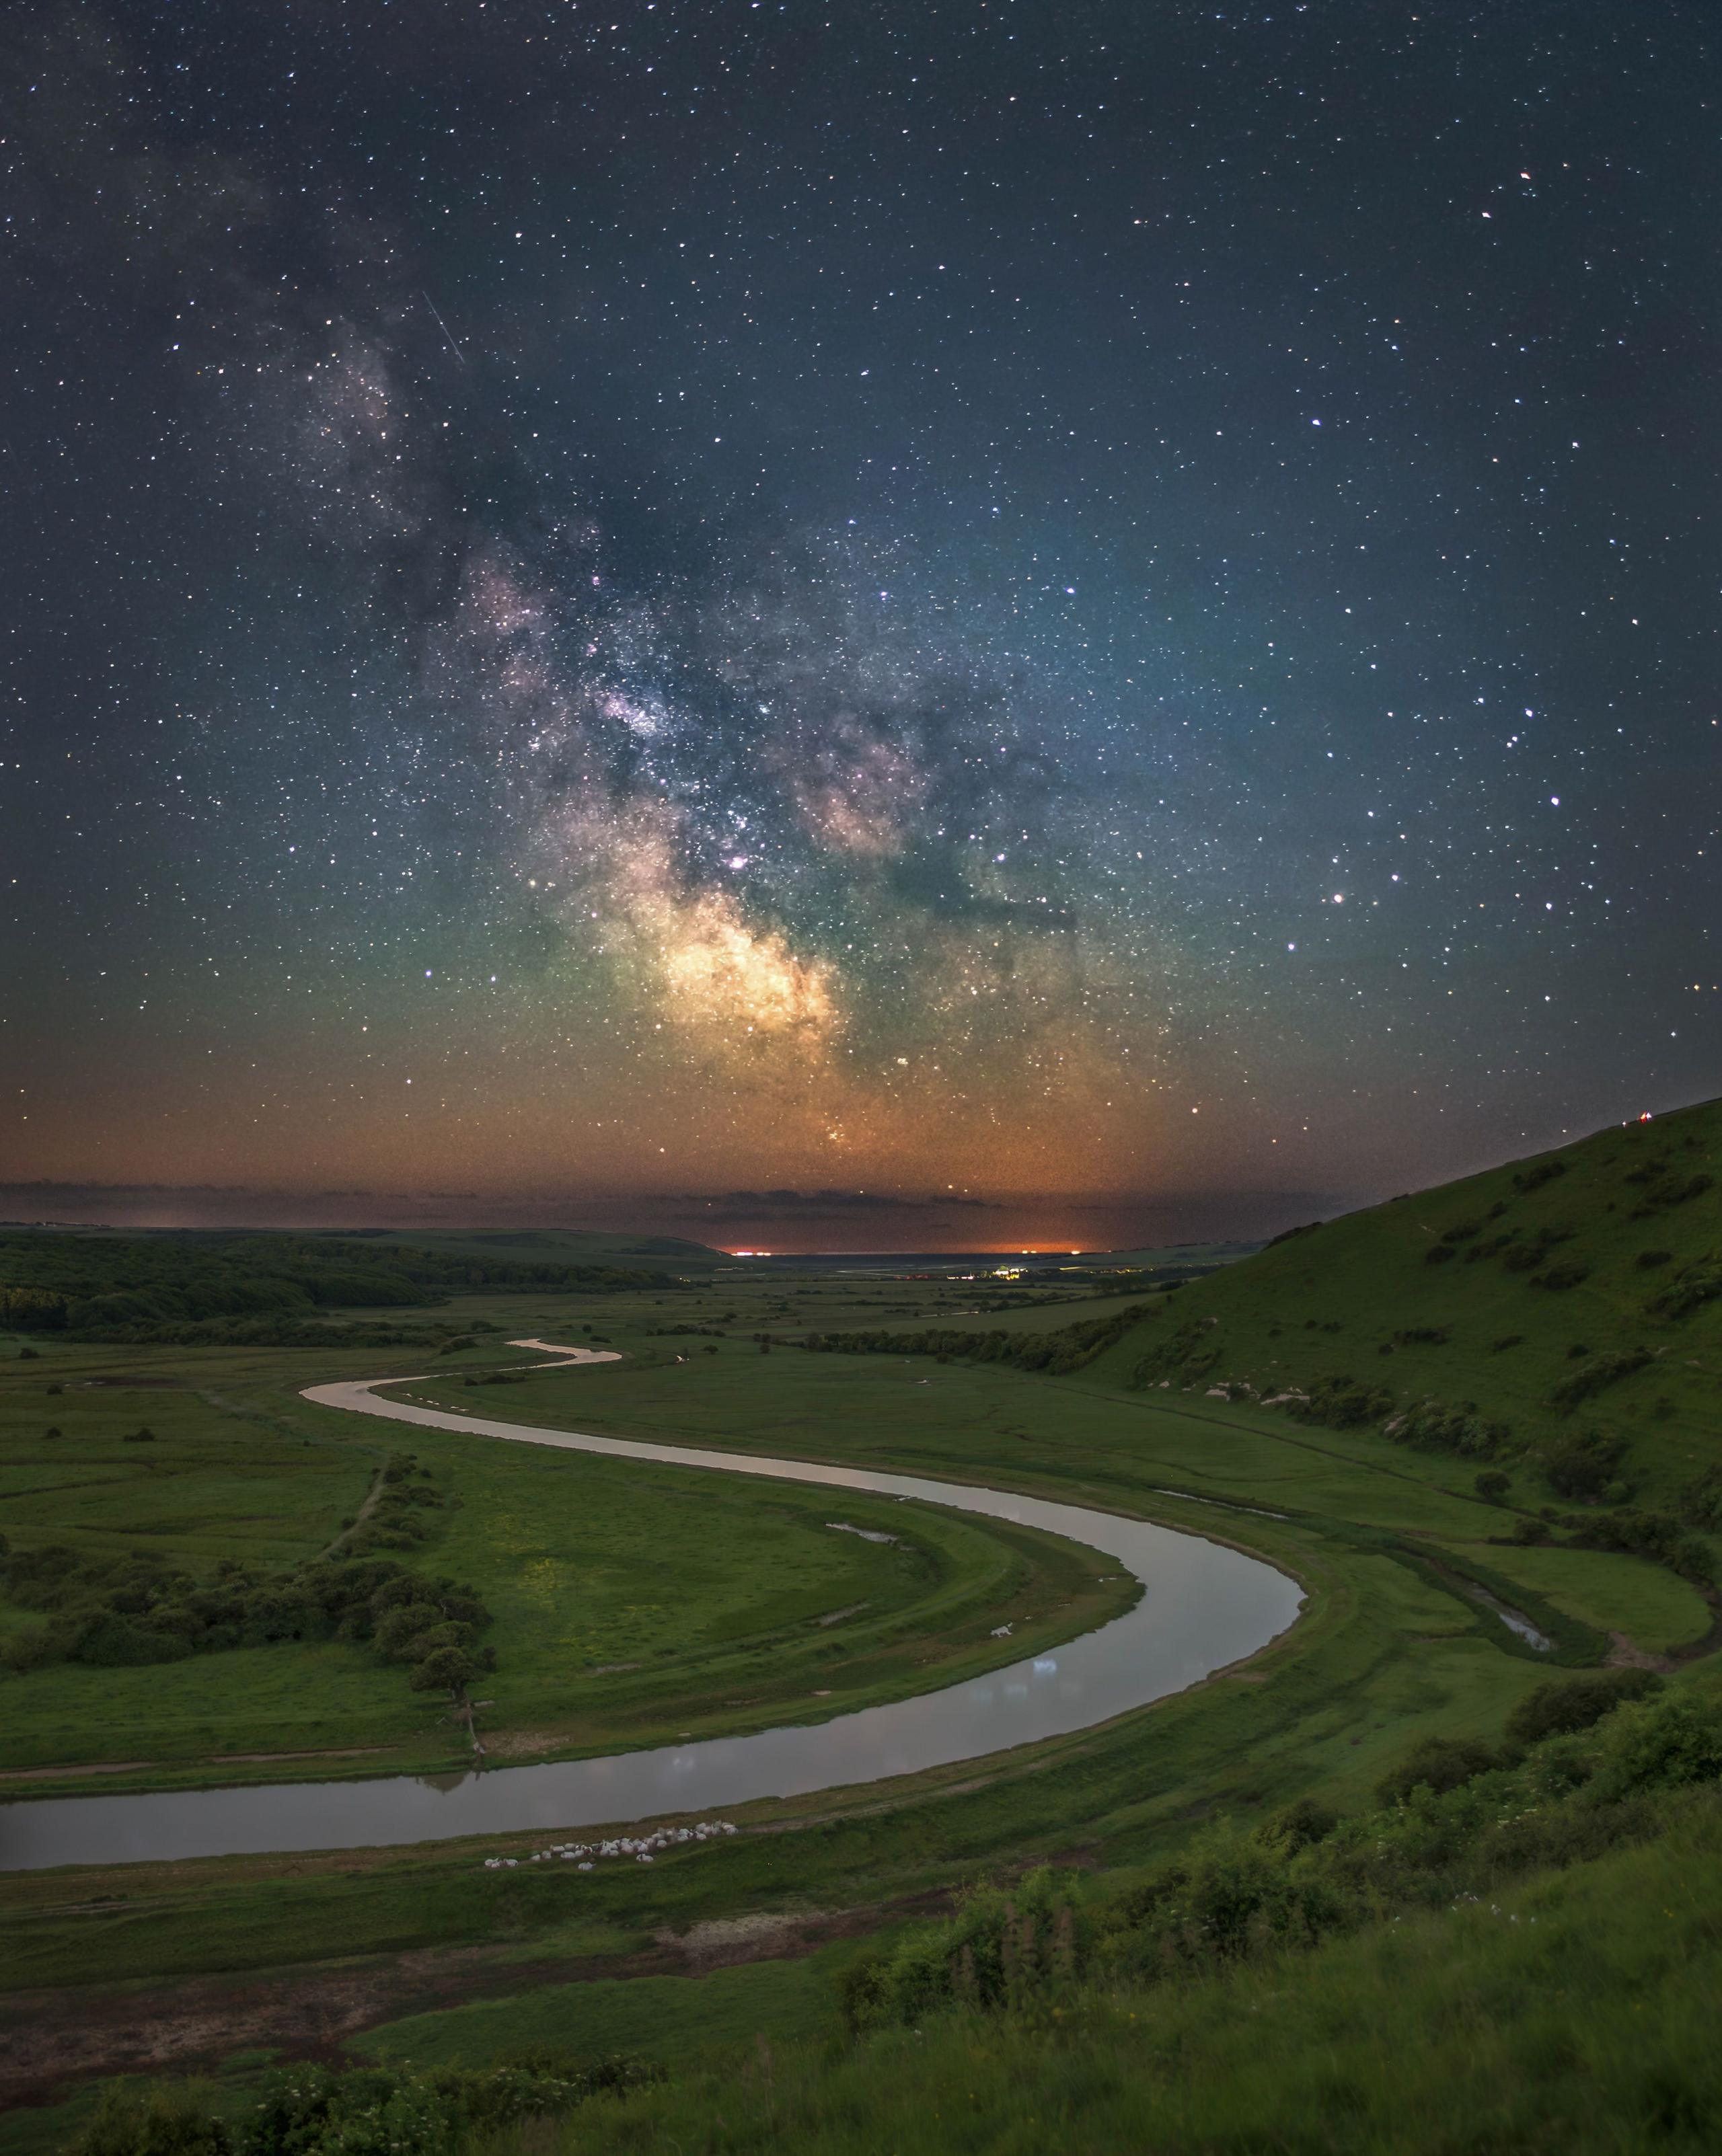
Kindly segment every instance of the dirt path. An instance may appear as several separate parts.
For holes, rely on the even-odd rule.
[[[0,2009],[0,2107],[52,2102],[64,2094],[64,2083],[108,2074],[205,2071],[239,2050],[269,2047],[288,2057],[335,2060],[347,2039],[386,2022],[550,1984],[666,1975],[687,1976],[763,1959],[804,1958],[833,1939],[865,1935],[887,1922],[945,1911],[950,1898],[941,1891],[888,1906],[835,1912],[760,1913],[697,1926],[684,1936],[661,1932],[651,1948],[625,1956],[525,1959],[509,1949],[490,1947],[416,1953],[357,1962],[308,1966],[263,1977],[199,1979],[171,1985],[114,1991],[80,1989],[11,1994]]]

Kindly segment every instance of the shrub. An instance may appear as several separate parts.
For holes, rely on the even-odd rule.
[[[1714,1581],[1714,1560],[1704,1537],[1684,1531],[1680,1522],[1670,1513],[1636,1509],[1622,1509],[1606,1512],[1575,1517],[1566,1522],[1580,1547],[1638,1554],[1666,1565],[1700,1588],[1709,1588]]]
[[[887,1948],[851,1962],[839,1979],[839,2005],[851,2033],[897,2024],[917,2024],[926,2014],[958,2004],[990,2009],[1023,2002],[1034,1994],[1072,1982],[1083,1972],[1088,1953],[1087,1928],[1080,1922],[1072,1875],[1042,1866],[1010,1890],[986,1886],[967,1896],[953,1922],[911,1930]]]
[[[1673,1253],[1665,1250],[1647,1250],[1640,1251],[1636,1260],[1638,1266],[1647,1269],[1655,1269],[1671,1262]]]
[[[1572,1239],[1572,1229],[1550,1226],[1543,1228],[1529,1241],[1520,1240],[1516,1233],[1500,1239],[1503,1267],[1510,1272],[1530,1272],[1541,1265],[1551,1250]],[[1478,1245],[1478,1255],[1482,1255],[1490,1245]]]
[[[1344,1374],[1323,1378],[1313,1384],[1306,1399],[1290,1402],[1287,1411],[1299,1419],[1336,1429],[1351,1428],[1377,1421],[1392,1410],[1395,1396],[1384,1389]]]
[[[1647,1350],[1639,1348],[1593,1357],[1572,1374],[1556,1383],[1550,1394],[1550,1403],[1566,1412],[1590,1397],[1647,1366],[1653,1359]],[[1585,1355],[1587,1351],[1581,1348],[1569,1351],[1570,1355]]]
[[[1507,1720],[1506,1734],[1516,1744],[1532,1745],[1548,1737],[1589,1729],[1627,1700],[1641,1697],[1660,1688],[1663,1680],[1653,1672],[1632,1669],[1609,1669],[1589,1672],[1537,1686],[1517,1704]]]
[[[1078,1371],[1118,1341],[1154,1311],[1155,1306],[1137,1302],[1108,1317],[1085,1321],[1043,1334],[936,1329],[907,1332],[877,1331],[828,1334],[810,1333],[803,1344],[810,1351],[956,1358],[973,1362],[993,1363],[1056,1376]],[[1195,1354],[1207,1328],[1199,1323],[1185,1328],[1143,1358],[1132,1381],[1139,1385],[1155,1377],[1211,1365],[1218,1348]]]
[[[1553,1291],[1565,1291],[1581,1285],[1589,1277],[1590,1267],[1581,1262],[1571,1261],[1545,1268],[1542,1272],[1533,1275],[1530,1284]]]
[[[1431,1737],[1421,1741],[1378,1783],[1375,1793],[1377,1802],[1385,1807],[1404,1804],[1415,1789],[1426,1788],[1438,1795],[1463,1785],[1477,1775],[1498,1768],[1503,1763],[1498,1753],[1478,1740]]]
[[[1633,1209],[1631,1218],[1646,1218],[1658,1211],[1683,1204],[1705,1194],[1713,1187],[1714,1178],[1707,1173],[1699,1173],[1682,1183],[1668,1178],[1647,1190],[1643,1202]],[[1646,1172],[1641,1170],[1637,1175],[1627,1178],[1629,1182],[1641,1181]]]
[[[1471,1401],[1456,1406],[1428,1398],[1411,1409],[1384,1423],[1384,1432],[1398,1442],[1419,1450],[1446,1452],[1468,1457],[1494,1458],[1511,1445],[1511,1426],[1501,1421],[1482,1419]]]
[[[233,2145],[226,2128],[207,2111],[196,2088],[165,2082],[152,2084],[141,2097],[111,2087],[103,2090],[91,2119],[73,2146],[77,2156],[226,2156]]]
[[[1490,1352],[1497,1353],[1506,1351],[1519,1345],[1523,1344],[1525,1337],[1523,1334],[1515,1333],[1498,1337],[1491,1342]]]
[[[1722,1264],[1713,1257],[1687,1265],[1647,1306],[1652,1313],[1678,1321],[1722,1294]]]
[[[1545,1448],[1541,1458],[1543,1470],[1551,1486],[1561,1496],[1574,1500],[1595,1502],[1601,1498],[1627,1450],[1625,1440],[1617,1435],[1593,1429],[1564,1438]]]
[[[624,2055],[579,2062],[539,2051],[486,2070],[440,2068],[421,2073],[407,2069],[357,2067],[337,2071],[316,2065],[296,2066],[270,2080],[241,2133],[239,2156],[439,2156],[530,2118],[558,2114],[598,2095],[624,2092],[665,2079],[662,2067]]]
[[[1510,1476],[1499,1470],[1487,1470],[1478,1474],[1474,1480],[1473,1486],[1478,1495],[1488,1502],[1498,1502],[1509,1494],[1512,1486]]]
[[[189,1654],[335,1635],[348,1640],[368,1640],[396,1610],[411,1608],[411,1618],[397,1618],[385,1636],[388,1658],[416,1662],[441,1645],[460,1645],[484,1668],[494,1666],[492,1650],[475,1646],[475,1634],[492,1621],[478,1595],[453,1580],[409,1573],[391,1558],[356,1555],[305,1564],[290,1572],[256,1575],[231,1558],[218,1563],[213,1579],[201,1582],[146,1554],[83,1558],[64,1545],[13,1549],[0,1543],[0,1589],[15,1605],[48,1614],[50,1624],[14,1638],[18,1650],[3,1650],[10,1667],[69,1659],[98,1666],[131,1666],[181,1660]],[[427,1485],[398,1485],[398,1502],[408,1507],[439,1502]],[[424,1474],[407,1460],[411,1475]]]
[[[146,1625],[123,1614],[104,1613],[93,1619],[78,1632],[70,1650],[70,1659],[84,1665],[102,1667],[142,1666],[186,1659],[194,1651],[191,1642],[177,1633]]]
[[[0,1663],[15,1673],[23,1673],[63,1659],[64,1644],[49,1626],[39,1625],[13,1630],[0,1636]]]
[[[1512,1180],[1514,1189],[1523,1194],[1529,1194],[1566,1173],[1566,1163],[1558,1159],[1547,1159],[1528,1169],[1514,1173]]]
[[[1424,1255],[1425,1265],[1436,1265],[1449,1262],[1458,1254],[1452,1245],[1443,1242],[1436,1244],[1426,1250]]]
[[[484,1672],[486,1666],[482,1656],[461,1645],[445,1644],[438,1646],[414,1665],[409,1681],[413,1691],[446,1691],[457,1693],[475,1676]]]
[[[414,1661],[421,1659],[416,1647],[419,1639],[446,1623],[441,1610],[428,1602],[411,1600],[388,1609],[374,1628],[372,1644],[387,1660]]]
[[[1287,1856],[1325,1840],[1339,1825],[1339,1815],[1307,1796],[1283,1809],[1256,1830],[1255,1838],[1265,1847]]]
[[[1698,1527],[1714,1531],[1722,1527],[1722,1466],[1712,1464],[1683,1485],[1678,1497],[1683,1516]]]
[[[1601,1758],[1592,1790],[1598,1802],[1617,1799],[1642,1789],[1678,1787],[1722,1778],[1722,1729],[1714,1715],[1683,1693],[1676,1692],[1625,1703],[1611,1718],[1604,1738]]]

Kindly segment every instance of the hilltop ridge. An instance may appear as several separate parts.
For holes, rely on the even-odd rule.
[[[1270,1405],[1336,1427],[1374,1425],[1388,1435],[1487,1456],[1550,1450],[1582,1428],[1632,1453],[1634,1492],[1665,1498],[1717,1460],[1716,1410],[1722,1365],[1722,1102],[1713,1100],[1649,1121],[1606,1128],[1569,1145],[1283,1235],[1259,1253],[1163,1299],[1088,1374],[1137,1388],[1197,1389]]]

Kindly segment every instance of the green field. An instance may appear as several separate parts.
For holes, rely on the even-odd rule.
[[[486,1748],[494,1758],[563,1756],[821,1716],[945,1682],[1102,1622],[1128,1590],[1097,1582],[1092,1556],[1035,1532],[940,1512],[701,1474],[422,1431],[412,1449],[447,1501],[415,1563],[472,1585],[492,1611],[499,1668],[485,1681]],[[207,1363],[223,1350],[130,1351],[132,1385],[114,1381],[115,1350],[66,1348],[46,1363],[7,1366],[0,1387],[0,1465],[12,1542],[104,1556],[145,1551],[201,1578],[225,1555],[280,1570],[338,1547],[395,1441],[393,1432],[256,1385],[244,1367],[174,1388],[136,1363]],[[244,1647],[137,1669],[59,1662],[8,1676],[0,1773],[149,1762],[172,1776],[280,1774],[285,1753],[330,1773],[329,1753],[350,1753],[349,1771],[459,1760],[465,1739],[445,1712],[362,1645],[331,1639]],[[465,1391],[465,1404],[515,1399],[526,1387]],[[32,1613],[0,1604],[6,1632],[28,1629]],[[832,1513],[890,1542],[832,1528]],[[990,1636],[1006,1617],[1015,1627],[1007,1644]],[[152,1443],[127,1442],[147,1416]]]
[[[1018,2014],[943,2015],[840,2051],[808,2041],[766,2054],[737,2045],[723,2063],[698,2060],[663,2092],[581,2108],[553,2146],[575,2153],[706,2147],[809,2156],[940,2156],[954,2148],[1008,2156],[1135,2156],[1142,2150],[1287,2152],[1287,2156],[1448,2156],[1454,2151],[1569,2151],[1572,2156],[1714,2149],[1722,2092],[1714,2019],[1722,1981],[1722,1822],[1713,1803],[1659,1841],[1462,1909],[1421,1914],[1303,1954],[1260,1953],[1241,1968],[1180,1986],[1077,1988]],[[522,2134],[509,2147],[543,2147]]]
[[[0,2034],[37,2043],[28,2090],[75,2095],[81,2032],[118,2010],[201,2032],[177,2056],[246,2078],[265,2055],[295,2056],[332,1984],[364,1992],[344,2029],[355,2056],[476,2066],[519,2044],[638,2051],[678,2066],[671,2089],[582,2119],[571,2148],[686,2144],[726,2087],[736,2148],[1264,2146],[1445,2148],[1415,2118],[1396,2142],[1382,2123],[1395,2086],[1452,2089],[1472,2146],[1623,2148],[1704,2145],[1685,2125],[1658,2141],[1610,2030],[1627,1995],[1656,2003],[1671,2055],[1686,2043],[1676,1959],[1714,1990],[1713,1912],[1695,1890],[1662,1931],[1651,1904],[1715,1830],[1693,1815],[1688,1841],[1571,1853],[1551,1885],[1514,1885],[1526,1924],[1499,1930],[1437,1912],[1211,1978],[1154,2005],[1152,2035],[1136,2036],[1116,1985],[1081,1989],[1069,2029],[979,2017],[846,2047],[833,2033],[837,1981],[856,1953],[974,1881],[1049,1859],[1078,1865],[1102,1902],[1153,1874],[1218,1817],[1253,1822],[1301,1798],[1355,1815],[1408,1746],[1431,1733],[1498,1745],[1510,1713],[1550,1671],[1472,1591],[1482,1586],[1555,1637],[1556,1665],[1660,1661],[1673,1691],[1710,1701],[1714,1592],[1650,1554],[1582,1544],[1591,1522],[1657,1512],[1713,1548],[1700,1477],[1721,1464],[1708,1253],[1722,1245],[1722,1208],[1703,1178],[1719,1121],[1709,1109],[1589,1142],[1528,1192],[1509,1170],[1316,1229],[1164,1297],[1125,1340],[1062,1379],[919,1353],[804,1353],[799,1335],[966,1322],[976,1283],[758,1273],[599,1295],[484,1292],[411,1315],[423,1343],[334,1350],[107,1346],[41,1339],[34,1360],[0,1363],[8,1532],[105,1553],[146,1546],[199,1572],[228,1554],[284,1568],[330,1547],[358,1512],[389,1445],[407,1441],[450,1501],[413,1563],[475,1584],[494,1614],[486,1738],[499,1757],[541,1758],[833,1712],[979,1667],[1001,1613],[1019,1620],[1008,1652],[1100,1620],[1108,1606],[1081,1552],[953,1515],[676,1470],[370,1424],[301,1401],[301,1387],[336,1376],[413,1373],[412,1395],[492,1419],[861,1465],[1088,1502],[1221,1536],[1295,1572],[1309,1597],[1301,1622],[1247,1668],[1078,1738],[902,1782],[744,1808],[734,1840],[635,1872],[485,1871],[480,1858],[534,1840],[0,1877],[0,1938],[16,1989],[0,1999]],[[12,1771],[149,1763],[85,1787],[457,1763],[461,1734],[362,1646],[323,1640],[216,1653],[154,1669],[48,1668],[3,1678]],[[1424,1251],[1474,1219],[1589,1270],[1562,1288],[1462,1254],[1429,1265]],[[526,1335],[619,1348],[622,1362],[479,1384]],[[976,1322],[1020,1337],[1116,1308],[1044,1286]],[[1481,1453],[1387,1426],[1429,1396],[1506,1431]],[[1611,1491],[1576,1499],[1560,1486],[1560,1449],[1576,1428],[1610,1439]],[[1335,1399],[1368,1379],[1370,1411],[1340,1426],[1261,1400],[1289,1389]],[[1569,1407],[1555,1393],[1570,1372],[1642,1346],[1647,1358]],[[1562,2059],[1600,2046],[1596,2118],[1560,2092]],[[17,2112],[0,2127],[0,2148],[47,2146],[54,2112]],[[1522,2011],[1513,1987],[1548,1983],[1577,1955],[1560,2010]],[[738,1926],[746,1965],[711,1971],[702,1942]],[[877,1514],[903,1542],[875,1546],[825,1524]],[[1688,2073],[1670,2116],[1710,2118]],[[1553,2139],[1532,2135],[1509,2101],[1544,2106]],[[244,1763],[246,1751],[354,1755]],[[1000,2046],[1023,2063],[1000,2094]],[[1682,1307],[1652,1306],[1684,1276]]]

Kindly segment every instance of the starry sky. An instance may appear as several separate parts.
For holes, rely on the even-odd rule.
[[[1718,1090],[1721,83],[1714,11],[1691,0],[188,0],[12,9],[6,35],[0,460],[7,619],[0,670],[0,1206],[20,1219],[620,1222],[779,1248],[1102,1246],[1273,1229]]]

